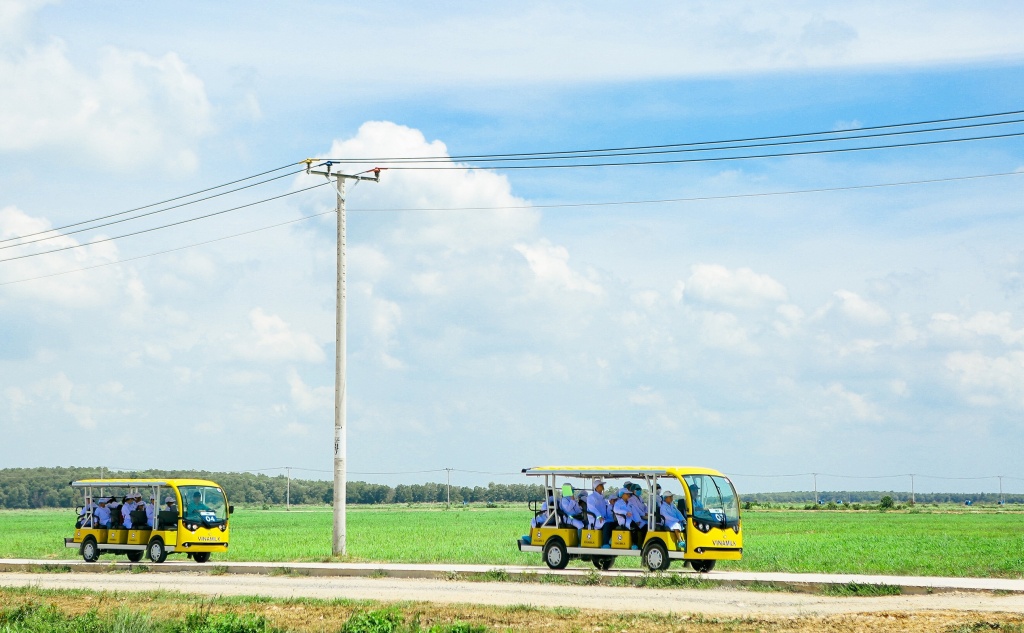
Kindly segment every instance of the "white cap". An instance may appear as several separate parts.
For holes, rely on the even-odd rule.
[[[101,498],[97,499],[97,503],[102,504],[106,504],[108,503],[108,499],[104,497],[105,498]]]
[[[175,503],[175,501],[174,497],[170,496],[166,496],[168,497],[165,497],[164,502],[169,504],[170,503]]]
[[[662,493],[663,498],[667,498],[674,497],[674,493],[670,490],[664,490]]]
[[[605,485],[607,483],[603,480],[595,477],[592,482],[592,488],[596,489],[597,487],[601,485]]]

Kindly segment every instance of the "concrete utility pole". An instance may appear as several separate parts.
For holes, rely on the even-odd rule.
[[[817,479],[818,473],[812,473],[814,483],[813,484],[814,487],[815,505],[819,505],[819,501],[817,485]]]
[[[915,491],[914,482],[915,474],[911,474],[909,475],[911,482],[911,505],[916,505],[915,495]]]
[[[332,162],[326,161],[324,170],[310,168],[314,160],[306,160],[306,174],[322,175],[335,182],[337,195],[337,258],[336,281],[336,354],[334,458],[334,483],[333,504],[334,518],[332,551],[335,556],[347,555],[346,536],[346,408],[347,404],[346,395],[346,274],[345,251],[346,237],[345,180],[379,182],[381,168],[373,168],[373,176],[353,175],[332,172]]]
[[[286,510],[290,511],[290,475],[291,467],[286,467],[287,474],[286,495]]]
[[[445,468],[447,475],[447,509],[450,509],[451,498],[450,497],[450,474],[453,469],[451,468]]]
[[[1002,505],[1004,504],[1003,487],[1003,476],[998,476],[999,484],[999,504]]]

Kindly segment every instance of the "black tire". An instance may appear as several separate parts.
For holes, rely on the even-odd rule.
[[[599,570],[604,571],[610,570],[613,565],[616,557],[612,556],[597,556],[599,557],[594,557],[593,562],[594,566]]]
[[[559,570],[563,569],[568,565],[569,557],[565,544],[560,538],[553,538],[548,540],[543,549],[543,557],[545,562],[549,568]]]
[[[205,563],[209,561],[211,554],[208,552],[196,552],[191,555],[195,563]]]
[[[127,551],[127,557],[130,562],[137,563],[141,561],[145,553],[145,552],[140,550],[138,551]]]
[[[642,560],[644,565],[651,571],[664,571],[670,566],[671,560],[668,556],[666,547],[659,541],[652,541],[645,546],[642,553]]]
[[[100,552],[99,547],[95,538],[91,536],[87,536],[83,541],[80,547],[80,552],[85,562],[91,563],[96,562],[99,558]]]
[[[715,566],[716,560],[691,560],[690,563],[693,570],[699,573],[706,573],[712,571]]]
[[[166,547],[163,541],[159,536],[151,540],[146,550],[146,554],[150,561],[154,563],[161,563],[165,561],[167,554]]]

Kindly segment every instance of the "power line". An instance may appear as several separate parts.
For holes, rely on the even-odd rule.
[[[987,174],[871,184],[768,192],[759,192],[743,194],[728,194],[716,196],[705,196],[677,198],[576,203],[517,205],[508,205],[484,207],[447,207],[427,208],[423,207],[362,209],[366,211],[391,212],[422,211],[455,211],[566,208],[657,204],[749,198],[856,190],[939,183],[1024,175],[1024,171],[1014,171]]]
[[[334,214],[333,210],[287,221],[247,231],[157,252],[147,254],[104,263],[86,267],[23,279],[5,282],[0,282],[0,286],[20,283],[100,268],[110,266],[178,251],[225,240],[311,219],[319,216]]]
[[[405,165],[389,166],[390,170],[437,170],[470,169],[495,170],[560,169],[626,166],[640,166],[716,162],[830,154],[928,146],[953,143],[1010,138],[1024,136],[1024,131],[1003,134],[936,140],[846,148],[836,148],[794,152],[782,152],[778,153],[663,160],[561,164],[523,165],[494,165],[469,167],[453,164],[442,166],[415,166]]]
[[[111,241],[168,228],[220,215],[234,211],[254,206],[321,187],[331,183],[326,182],[242,205],[200,216],[164,225],[120,235],[65,247],[1,259],[0,263],[75,249]]]
[[[567,208],[609,206],[655,204],[749,198],[758,197],[791,195],[916,185],[1024,175],[1024,171],[1015,171],[965,176],[824,188],[710,196],[663,199],[532,205],[514,205],[487,207],[422,207],[375,209],[364,209],[365,211],[392,212],[421,211],[474,211],[543,208]],[[100,268],[178,251],[238,237],[334,213],[332,210],[221,237],[147,254],[80,268],[6,282],[0,282],[0,286],[15,284]],[[780,477],[811,475],[807,473],[791,475],[776,475]],[[767,475],[742,475],[759,477]]]
[[[662,154],[704,152],[809,144],[831,143],[872,138],[951,131],[1023,123],[1024,119],[1012,119],[1004,121],[993,121],[963,125],[911,130],[902,130],[864,134],[851,134],[847,132],[835,132],[835,134],[848,134],[842,137],[819,139],[796,139],[738,145],[724,145],[719,147],[665,146],[661,149],[647,148],[624,149],[619,151],[607,150],[595,150],[572,152],[557,152],[530,154],[508,157],[457,159],[475,162],[548,161],[561,160],[574,160],[584,158],[657,155]],[[368,162],[379,164],[415,164],[449,162],[456,159],[449,157],[409,157],[411,158],[357,159],[328,159],[348,164]]]
[[[936,119],[914,122],[861,127],[854,130],[835,130],[733,139],[656,145],[579,150],[497,154],[464,155],[419,157],[426,159],[472,160],[476,159],[529,156],[540,156],[560,154],[583,154],[601,152],[655,149],[746,142],[821,135],[840,134],[857,131],[885,129],[980,119],[1024,114],[1024,109],[1006,112]],[[390,160],[400,160],[404,157],[380,157],[376,158],[366,158],[330,159],[338,162],[372,162]]]
[[[249,180],[294,166],[299,163],[289,163],[289,164],[225,183],[167,199],[115,213],[57,227],[38,232],[10,238],[0,239],[0,243],[62,230],[83,224],[119,216],[183,199]]]
[[[32,240],[0,246],[0,250],[9,248],[13,248],[54,239],[142,218],[191,205],[261,185],[300,173],[305,170],[298,170],[237,188],[194,200],[130,217],[78,229]],[[87,224],[98,221],[94,219],[79,222],[62,228]],[[0,243],[32,236],[47,232],[45,231],[20,238],[9,238],[5,240],[0,240]],[[61,230],[56,228],[49,231]]]

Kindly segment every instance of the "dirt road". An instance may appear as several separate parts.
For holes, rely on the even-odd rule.
[[[659,613],[699,613],[711,616],[742,616],[799,617],[862,613],[903,613],[933,611],[967,611],[1024,614],[1024,595],[995,595],[988,593],[945,593],[929,595],[870,597],[835,597],[783,592],[762,592],[734,589],[660,589],[520,583],[449,581],[442,580],[351,577],[305,577],[238,575],[213,575],[193,573],[101,574],[62,573],[0,573],[0,586],[30,586],[42,588],[74,588],[124,592],[157,589],[209,595],[260,595],[274,597],[346,598],[385,601],[419,601],[450,604],[519,605]]]

